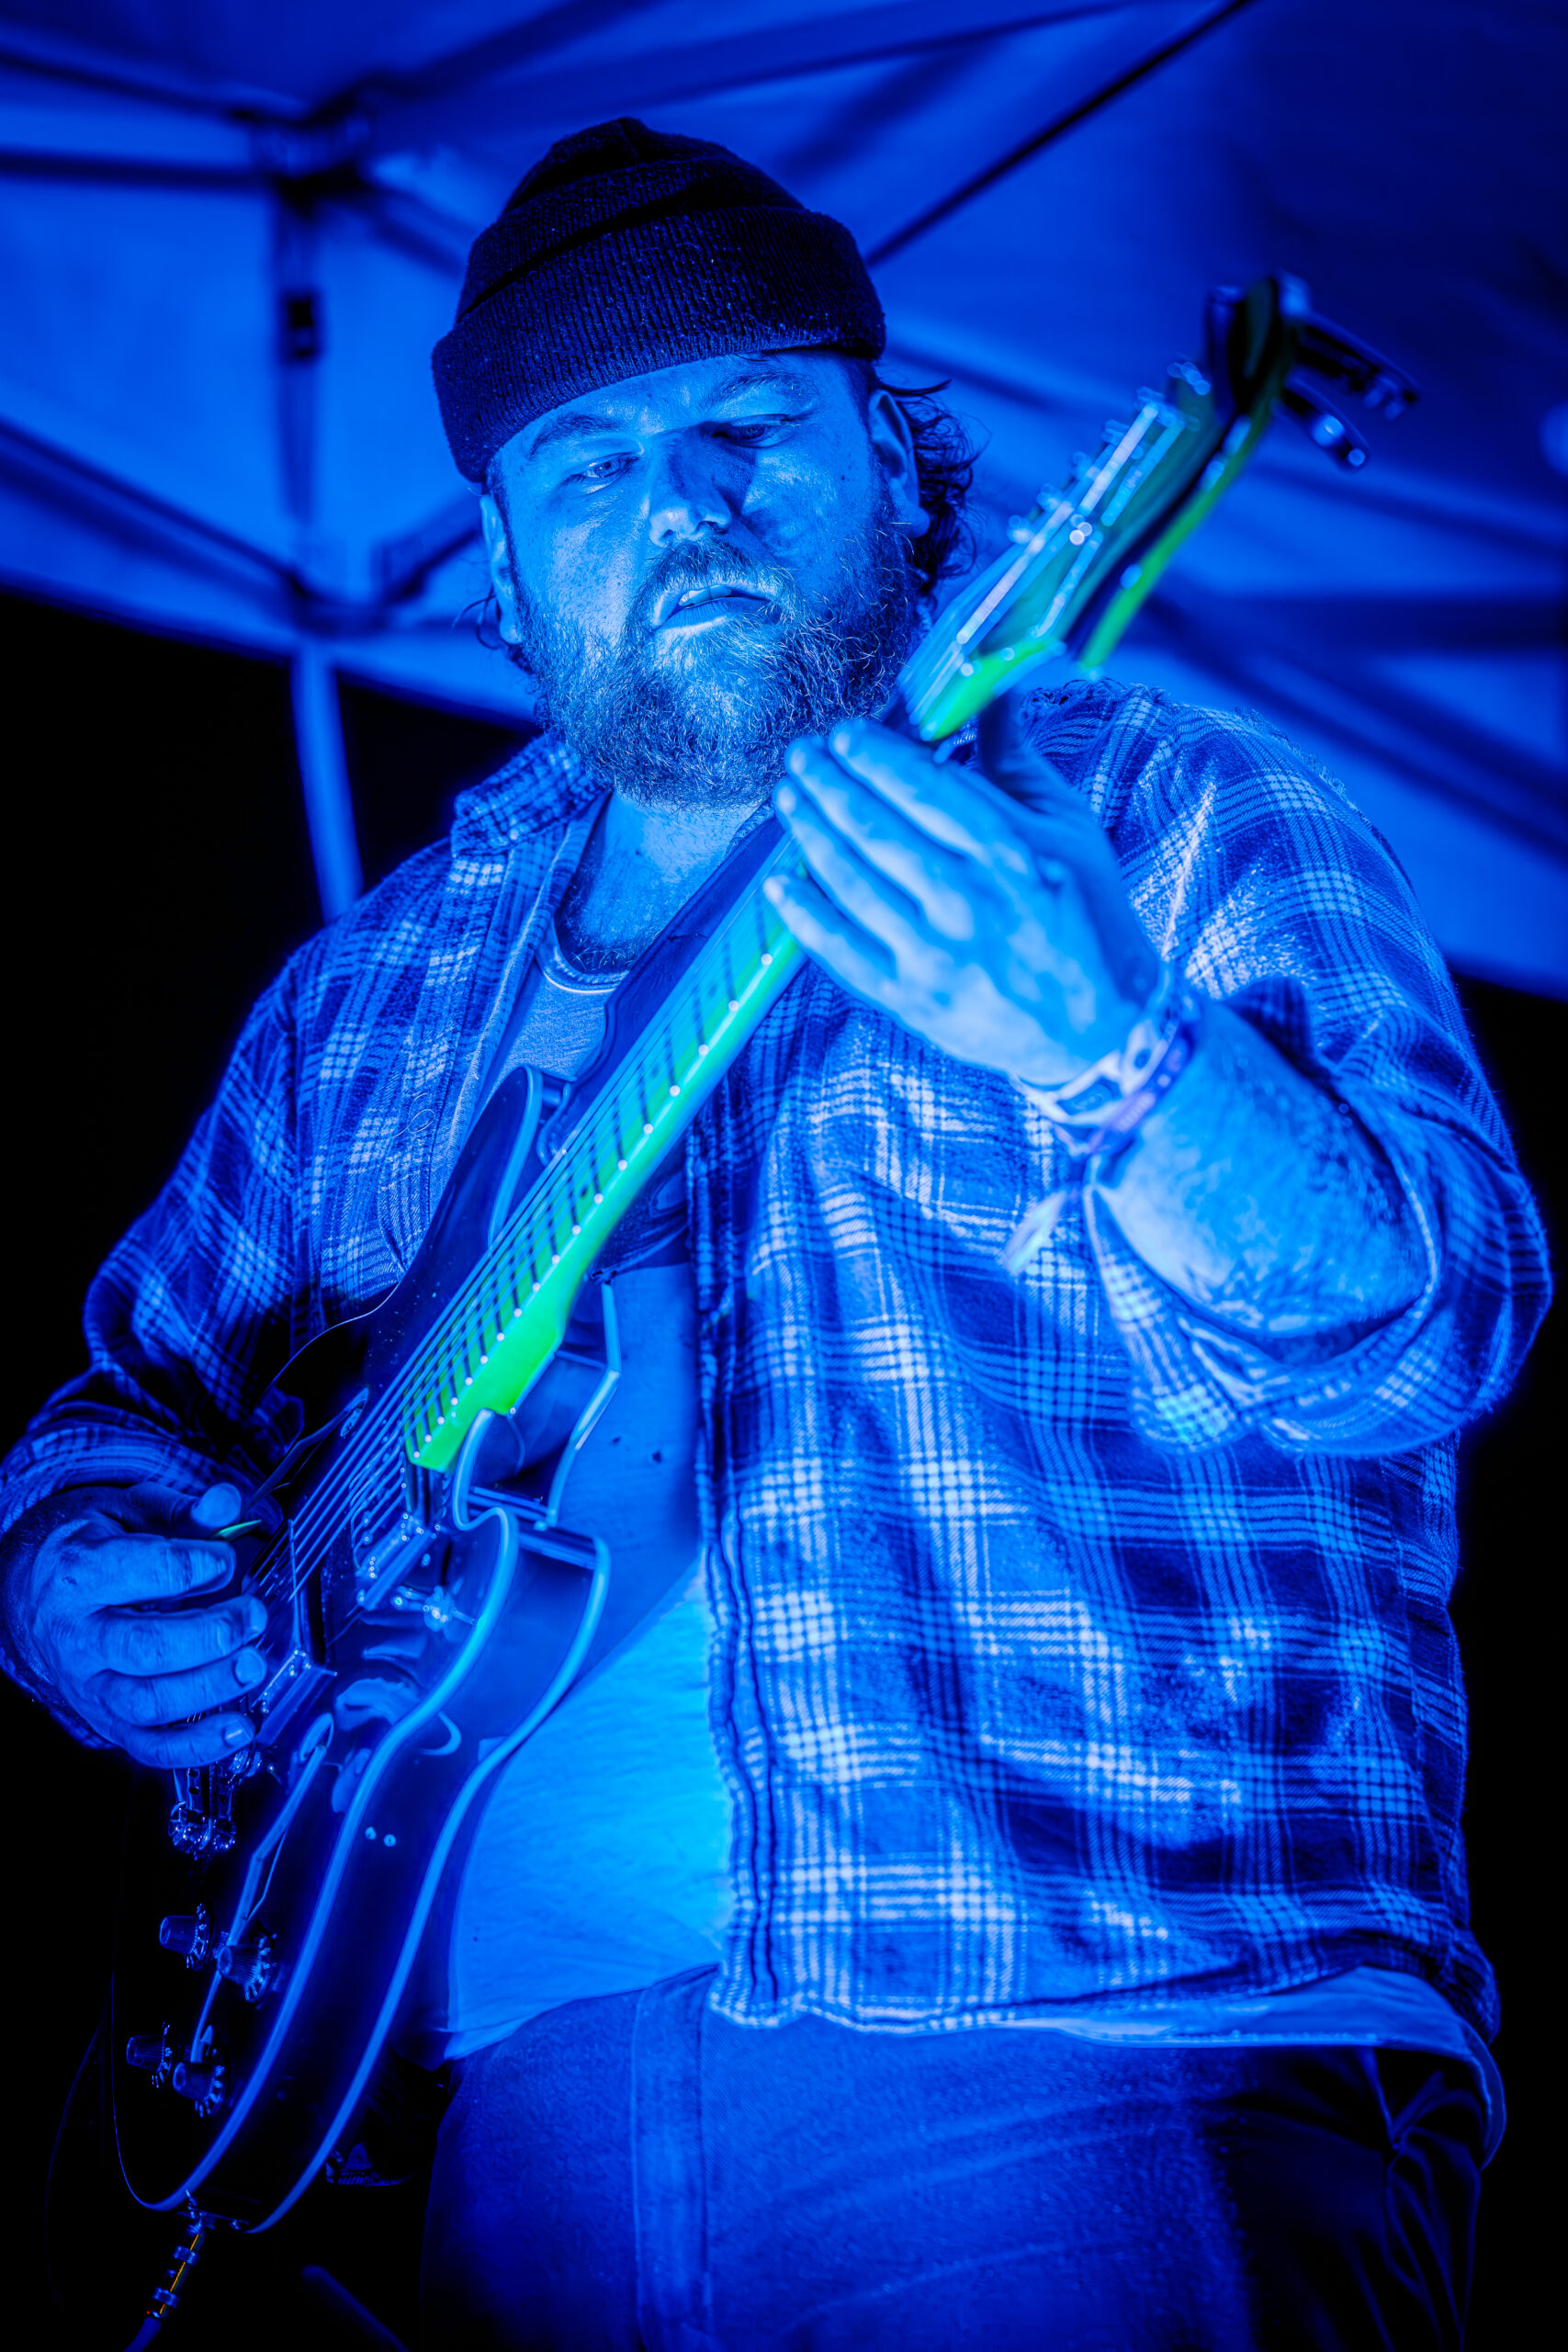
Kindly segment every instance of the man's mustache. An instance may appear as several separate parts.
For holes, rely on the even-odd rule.
[[[701,542],[678,546],[667,551],[636,593],[631,610],[632,632],[649,633],[654,627],[660,604],[695,588],[741,590],[771,602],[788,614],[795,607],[795,585],[788,576],[751,560],[734,548],[719,543]]]

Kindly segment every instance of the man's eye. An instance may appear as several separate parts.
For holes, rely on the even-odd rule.
[[[613,480],[630,464],[630,458],[623,454],[589,462],[569,479],[590,483],[600,483]]]

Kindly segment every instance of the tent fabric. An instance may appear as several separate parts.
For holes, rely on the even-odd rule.
[[[1391,839],[1454,962],[1520,986],[1568,996],[1568,775],[1562,746],[1562,588],[1568,461],[1568,316],[1562,302],[1568,21],[1553,0],[749,0],[726,15],[684,0],[379,0],[377,6],[252,0],[0,0],[0,275],[7,331],[0,362],[0,577],[7,586],[151,627],[295,659],[301,763],[325,904],[355,888],[353,813],[330,687],[339,673],[502,718],[526,716],[517,674],[475,639],[471,609],[482,594],[474,499],[446,455],[428,355],[451,321],[469,241],[553,138],[621,113],[731,146],[854,232],[887,310],[894,379],[951,382],[950,400],[987,441],[976,484],[984,544],[1176,355],[1194,349],[1205,288],[1285,268],[1306,279],[1320,308],[1404,366],[1424,398],[1395,428],[1369,420],[1371,463],[1347,479],[1282,420],[1247,478],[1187,548],[1113,664],[1187,699],[1254,709],[1316,755]]]

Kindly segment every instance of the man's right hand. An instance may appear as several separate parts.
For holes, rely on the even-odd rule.
[[[240,1490],[225,1481],[195,1497],[149,1483],[128,1488],[87,1487],[55,1498],[50,1530],[14,1570],[9,1599],[14,1634],[31,1666],[94,1731],[142,1763],[174,1768],[204,1765],[236,1755],[253,1737],[250,1723],[232,1702],[265,1678],[265,1661],[248,1643],[265,1624],[261,1601],[241,1594],[202,1604],[193,1597],[231,1581],[236,1560],[232,1546],[202,1532],[233,1523],[242,1511]]]

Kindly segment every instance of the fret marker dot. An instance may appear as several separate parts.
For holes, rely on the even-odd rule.
[[[625,1171],[628,1164],[626,1159],[622,1158],[617,1159],[616,1165],[618,1170]]]
[[[513,1319],[517,1319],[521,1318],[524,1310],[521,1305],[516,1305],[513,1310]],[[538,1287],[536,1283],[535,1288]]]
[[[671,1083],[669,1089],[669,1092],[671,1098],[678,1097],[681,1091],[680,1084],[676,1083]]]
[[[538,1279],[532,1282],[532,1291],[536,1294],[541,1287]]]
[[[653,1127],[651,1123],[644,1123],[642,1131],[645,1136],[650,1136],[653,1132]]]
[[[473,1385],[473,1376],[466,1374],[464,1381],[465,1386],[469,1386]]]
[[[699,1042],[697,1049],[699,1056],[705,1056],[709,1049],[707,1042]]]
[[[773,959],[773,955],[769,952],[764,952],[761,957],[761,964],[765,967],[770,967]]]
[[[739,1000],[733,999],[728,1001],[728,1010],[732,1013],[738,1012],[740,1008]]]
[[[596,1192],[593,1195],[594,1205],[603,1204],[604,1195],[602,1192]]]

